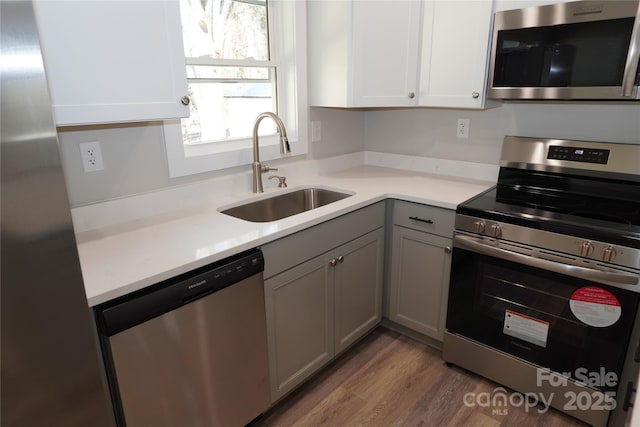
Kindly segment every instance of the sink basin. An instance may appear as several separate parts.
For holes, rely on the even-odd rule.
[[[320,188],[305,188],[248,203],[220,211],[221,213],[252,222],[268,222],[278,220],[335,202],[350,196],[348,193],[332,190]]]

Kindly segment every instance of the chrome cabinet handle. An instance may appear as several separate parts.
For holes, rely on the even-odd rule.
[[[190,104],[190,97],[185,95],[181,97],[181,103],[186,106]]]
[[[485,255],[542,269],[578,278],[611,285],[637,285],[639,279],[635,276],[627,274],[602,271],[578,266],[563,264],[543,259],[532,257],[485,244],[480,242],[476,239],[468,236],[456,235],[454,238],[454,247],[458,247]]]
[[[414,99],[415,98],[415,94],[414,92],[410,92],[409,91],[408,96],[410,99]]]
[[[479,93],[474,91],[471,95],[473,99],[475,99],[479,98]]]
[[[416,221],[423,222],[429,224],[434,224],[434,222],[430,219],[423,219],[416,216],[409,216],[409,219]]]
[[[329,263],[332,267],[334,267],[339,263],[343,263],[344,259],[345,258],[341,255],[337,257],[330,260]]]
[[[444,249],[444,251],[446,254],[450,254],[452,252],[452,248],[450,246],[446,246]]]

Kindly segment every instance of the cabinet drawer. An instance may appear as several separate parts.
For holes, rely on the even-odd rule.
[[[329,251],[346,242],[354,239],[376,229],[385,226],[385,206],[383,201],[369,206],[344,215],[267,244],[262,247],[265,263],[264,278],[266,279],[297,265],[322,253]]]
[[[455,211],[447,209],[398,200],[394,200],[393,224],[413,229],[431,233],[445,237],[452,237],[454,228],[455,215]]]

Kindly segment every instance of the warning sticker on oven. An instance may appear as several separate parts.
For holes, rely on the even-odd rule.
[[[505,317],[503,329],[504,334],[517,338],[542,347],[546,348],[549,326],[549,322],[544,321],[509,310],[505,310]]]
[[[582,287],[573,292],[569,301],[569,305],[573,314],[581,321],[589,326],[598,327],[607,327],[616,323],[621,316],[622,309],[619,301],[613,294],[606,290],[595,286]]]

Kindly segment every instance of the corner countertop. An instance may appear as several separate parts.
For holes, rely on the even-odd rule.
[[[483,165],[479,174],[483,179],[444,175],[438,169],[443,166],[441,161],[427,165],[426,169],[436,170],[437,174],[410,169],[425,169],[425,165],[408,162],[404,156],[378,156],[374,153],[353,155],[332,162],[333,167],[318,168],[315,161],[311,168],[308,160],[290,167],[281,167],[280,173],[286,175],[289,187],[285,189],[269,188],[261,195],[251,194],[248,176],[236,177],[234,181],[202,183],[147,195],[137,196],[74,209],[73,216],[88,305],[95,306],[253,247],[259,246],[382,200],[392,198],[452,209],[462,202],[494,185],[497,166]],[[352,196],[325,206],[280,220],[266,223],[252,223],[223,214],[219,210],[284,192],[309,187],[321,187],[349,192]],[[463,162],[454,162],[453,171]],[[144,214],[145,209],[158,213]],[[97,218],[98,213],[109,220]],[[154,206],[162,206],[162,209],[154,210]],[[469,174],[470,168],[461,167]],[[398,167],[382,167],[391,164]]]

